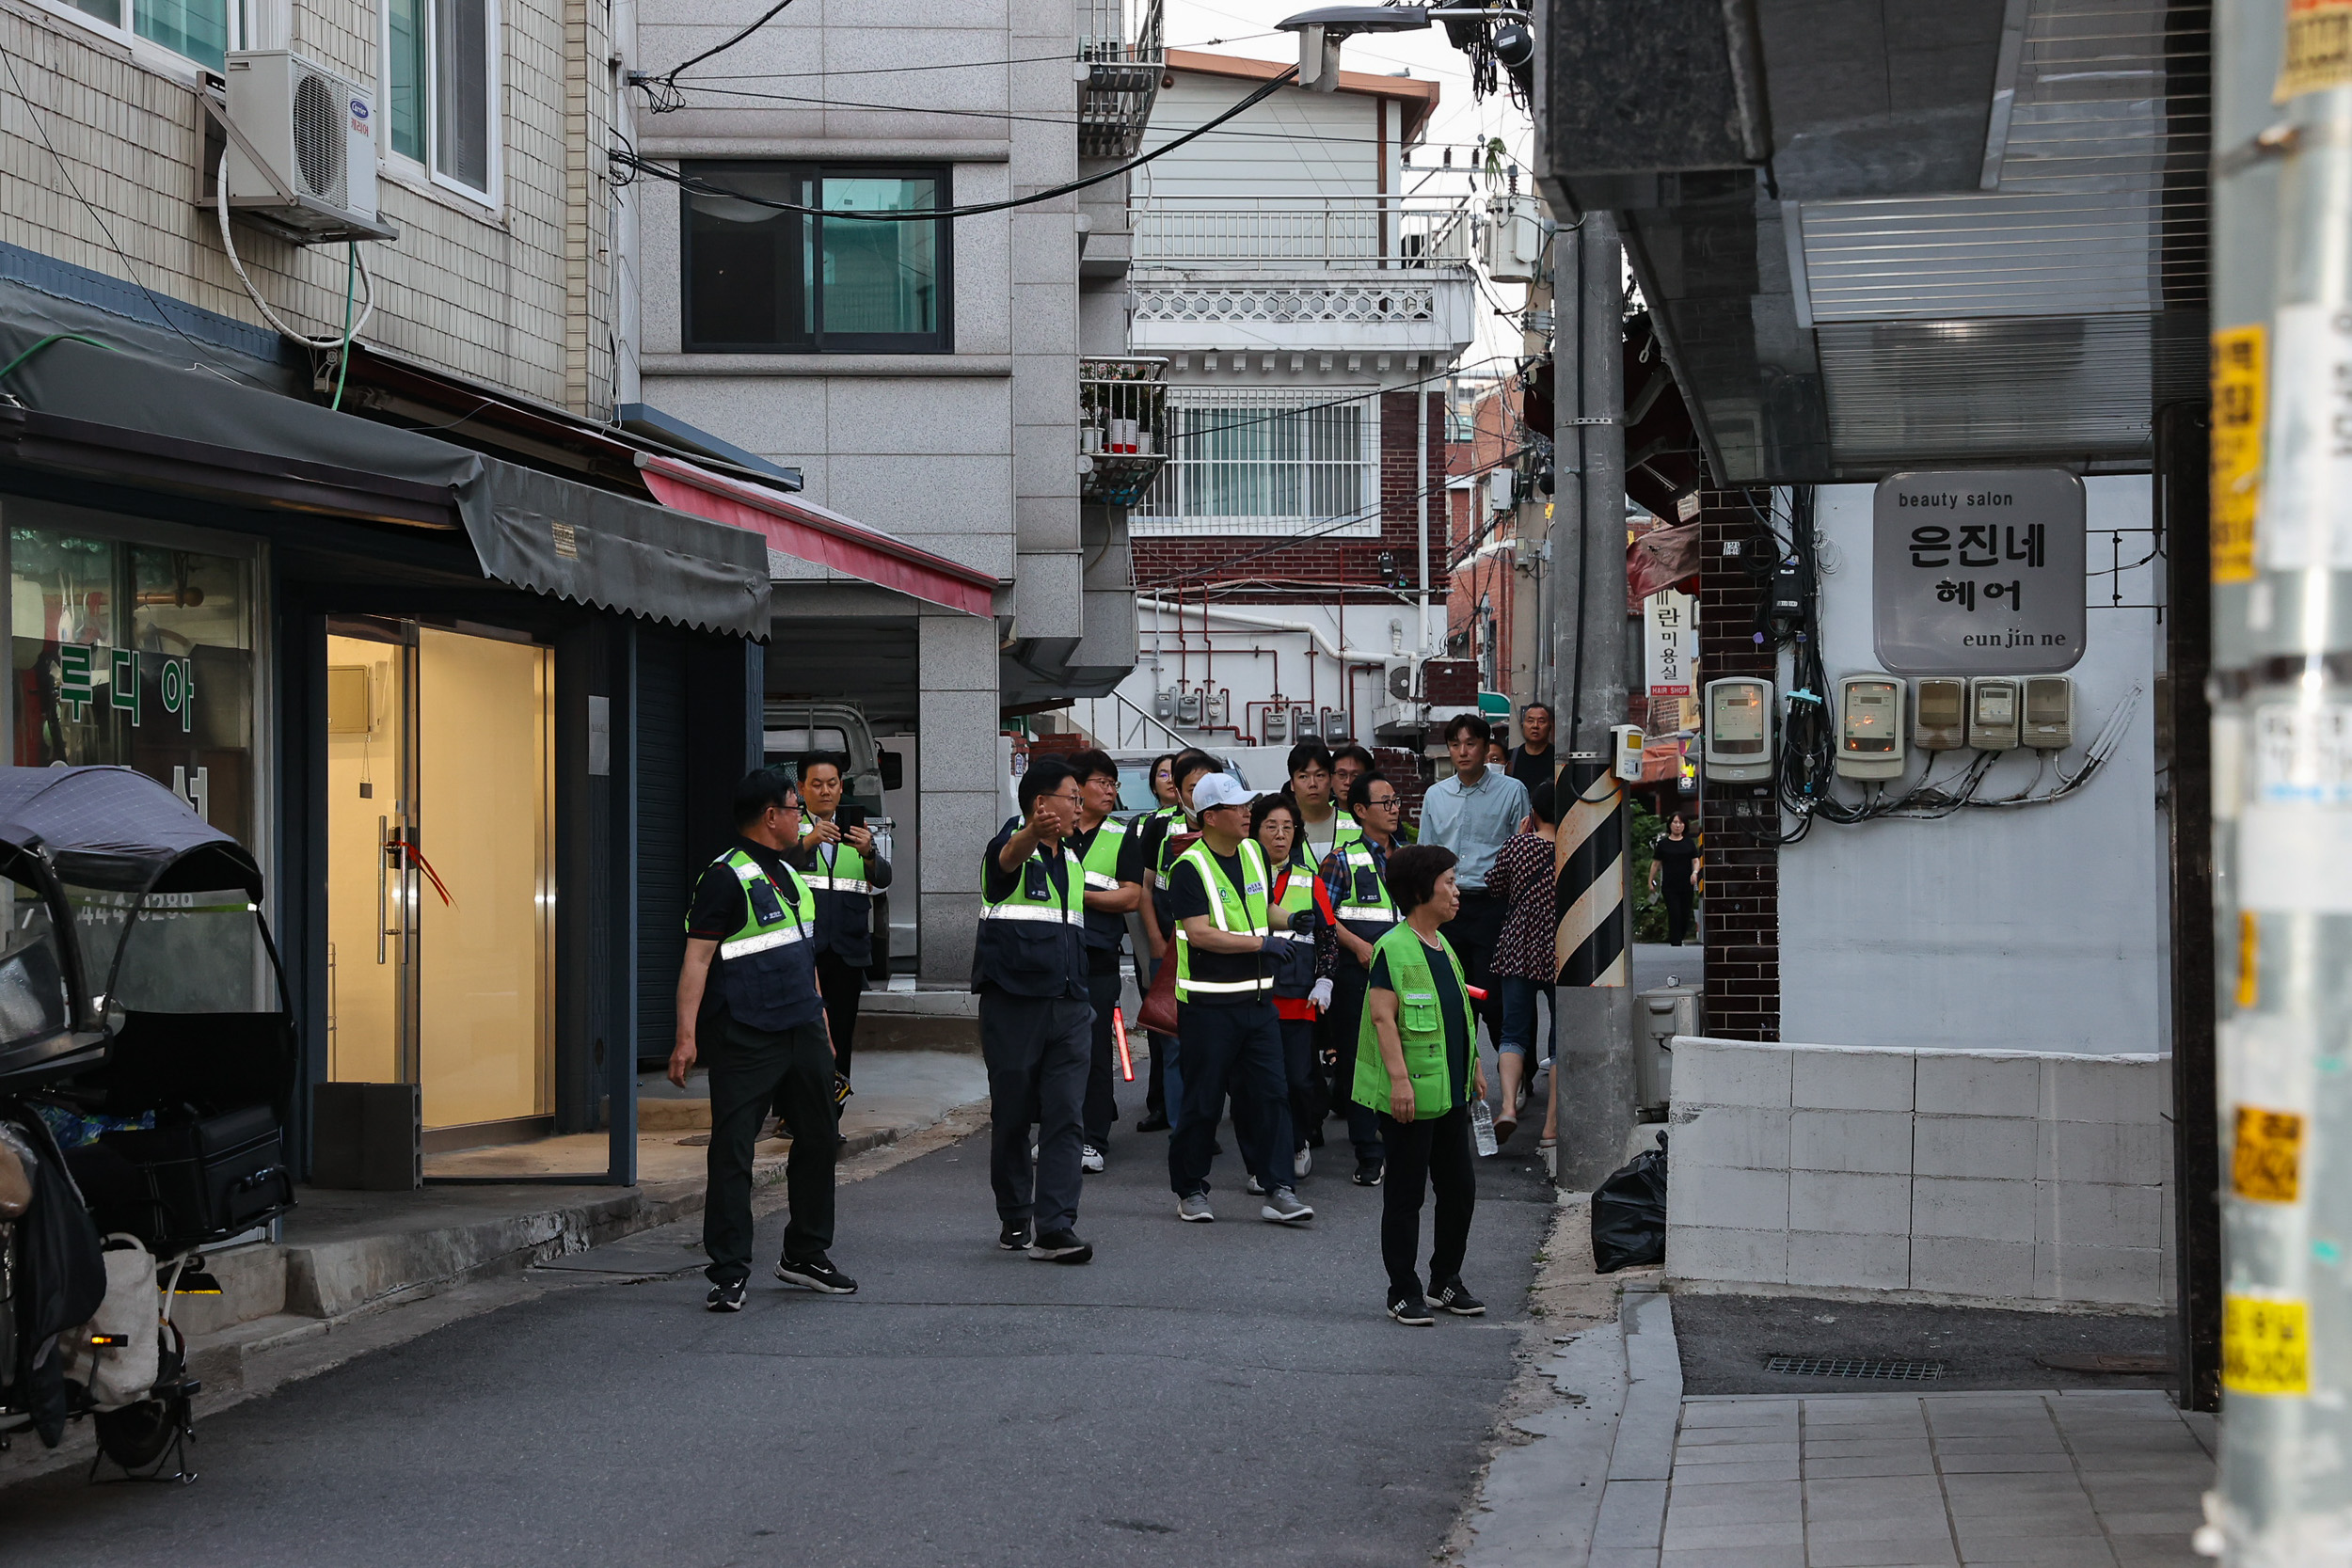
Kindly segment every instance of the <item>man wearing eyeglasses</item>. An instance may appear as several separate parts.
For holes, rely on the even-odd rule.
[[[1086,948],[1085,867],[1066,841],[1080,820],[1083,803],[1079,779],[1062,761],[1048,757],[1033,761],[1016,792],[1024,817],[1007,825],[988,846],[981,865],[982,910],[977,937],[972,985],[979,999],[979,1029],[992,1101],[992,1182],[1000,1218],[999,1247],[1045,1261],[1084,1265],[1092,1250],[1074,1231],[1082,1178],[1082,1124],[1093,1022]],[[1031,1126],[1038,1128],[1037,1155],[1031,1156]]]
[[[815,966],[816,904],[814,893],[784,858],[800,837],[801,800],[793,784],[775,771],[760,768],[738,784],[733,805],[738,843],[703,872],[688,915],[686,952],[676,990],[675,1044],[668,1065],[668,1079],[682,1089],[697,1061],[707,1054],[712,1123],[707,1153],[705,1227],[709,1311],[740,1312],[746,1302],[755,1229],[752,1200],[754,1144],[771,1101],[792,1137],[787,1177],[790,1211],[777,1278],[822,1293],[854,1293],[857,1284],[829,1261],[835,1210],[834,1058]]]
[[[1375,770],[1355,779],[1346,800],[1359,830],[1356,838],[1335,849],[1319,866],[1316,898],[1321,919],[1317,935],[1317,979],[1310,997],[1321,1009],[1318,1054],[1328,1075],[1330,1104],[1344,1115],[1358,1164],[1352,1179],[1358,1185],[1377,1186],[1385,1180],[1385,1149],[1375,1112],[1353,1101],[1351,1089],[1374,946],[1400,918],[1386,885],[1388,856],[1400,847],[1401,799],[1392,782]]]

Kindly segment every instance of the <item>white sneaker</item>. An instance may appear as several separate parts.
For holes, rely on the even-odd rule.
[[[1311,1175],[1312,1167],[1311,1149],[1302,1148],[1295,1153],[1294,1161],[1294,1171],[1295,1179],[1304,1179]]]
[[[1266,1196],[1266,1191],[1257,1176],[1251,1174],[1246,1181],[1246,1192],[1251,1196]]]
[[[1083,1173],[1099,1174],[1105,1170],[1105,1160],[1104,1154],[1092,1146],[1082,1146],[1081,1164]]]

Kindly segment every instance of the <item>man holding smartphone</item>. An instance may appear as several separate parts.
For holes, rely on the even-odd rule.
[[[846,1088],[851,1077],[855,1029],[872,959],[872,894],[889,887],[893,871],[859,805],[843,803],[844,781],[840,763],[829,758],[803,764],[800,779],[805,808],[801,823],[799,847],[805,858],[798,862],[817,897],[816,973],[826,1008],[837,1070]]]
[[[1092,1250],[1074,1231],[1082,1178],[1082,1120],[1093,1019],[1086,942],[1086,871],[1066,841],[1081,818],[1082,794],[1078,779],[1061,760],[1034,759],[1017,789],[1023,819],[1007,825],[987,847],[981,868],[983,906],[977,937],[972,986],[979,997],[979,1028],[992,1101],[992,1180],[1001,1223],[999,1247],[1042,1260],[1083,1265]],[[1037,1155],[1031,1156],[1031,1126],[1038,1127]]]
[[[705,1233],[709,1311],[739,1312],[745,1305],[755,1228],[752,1201],[754,1144],[772,1101],[792,1137],[787,1178],[790,1211],[777,1278],[822,1293],[854,1293],[857,1283],[833,1266],[828,1256],[834,1227],[835,1139],[833,1054],[815,969],[816,897],[784,857],[799,838],[801,801],[793,784],[777,772],[760,768],[738,784],[732,807],[738,843],[703,872],[688,915],[686,952],[676,990],[676,1042],[668,1066],[668,1079],[682,1089],[697,1061],[707,1057],[712,1126],[707,1159]]]

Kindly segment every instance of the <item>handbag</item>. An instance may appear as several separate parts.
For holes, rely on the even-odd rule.
[[[1160,966],[1138,1010],[1137,1022],[1148,1033],[1173,1037],[1178,1031],[1178,1007],[1174,990],[1180,964],[1171,953],[1169,960]],[[1168,846],[1172,854],[1180,854],[1199,838],[1198,832],[1171,836]]]

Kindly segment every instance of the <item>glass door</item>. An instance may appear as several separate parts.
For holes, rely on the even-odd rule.
[[[327,641],[327,732],[328,1077],[338,1082],[415,1083],[415,870],[405,848],[414,834],[413,721],[414,650],[394,628],[383,638],[331,634]]]

